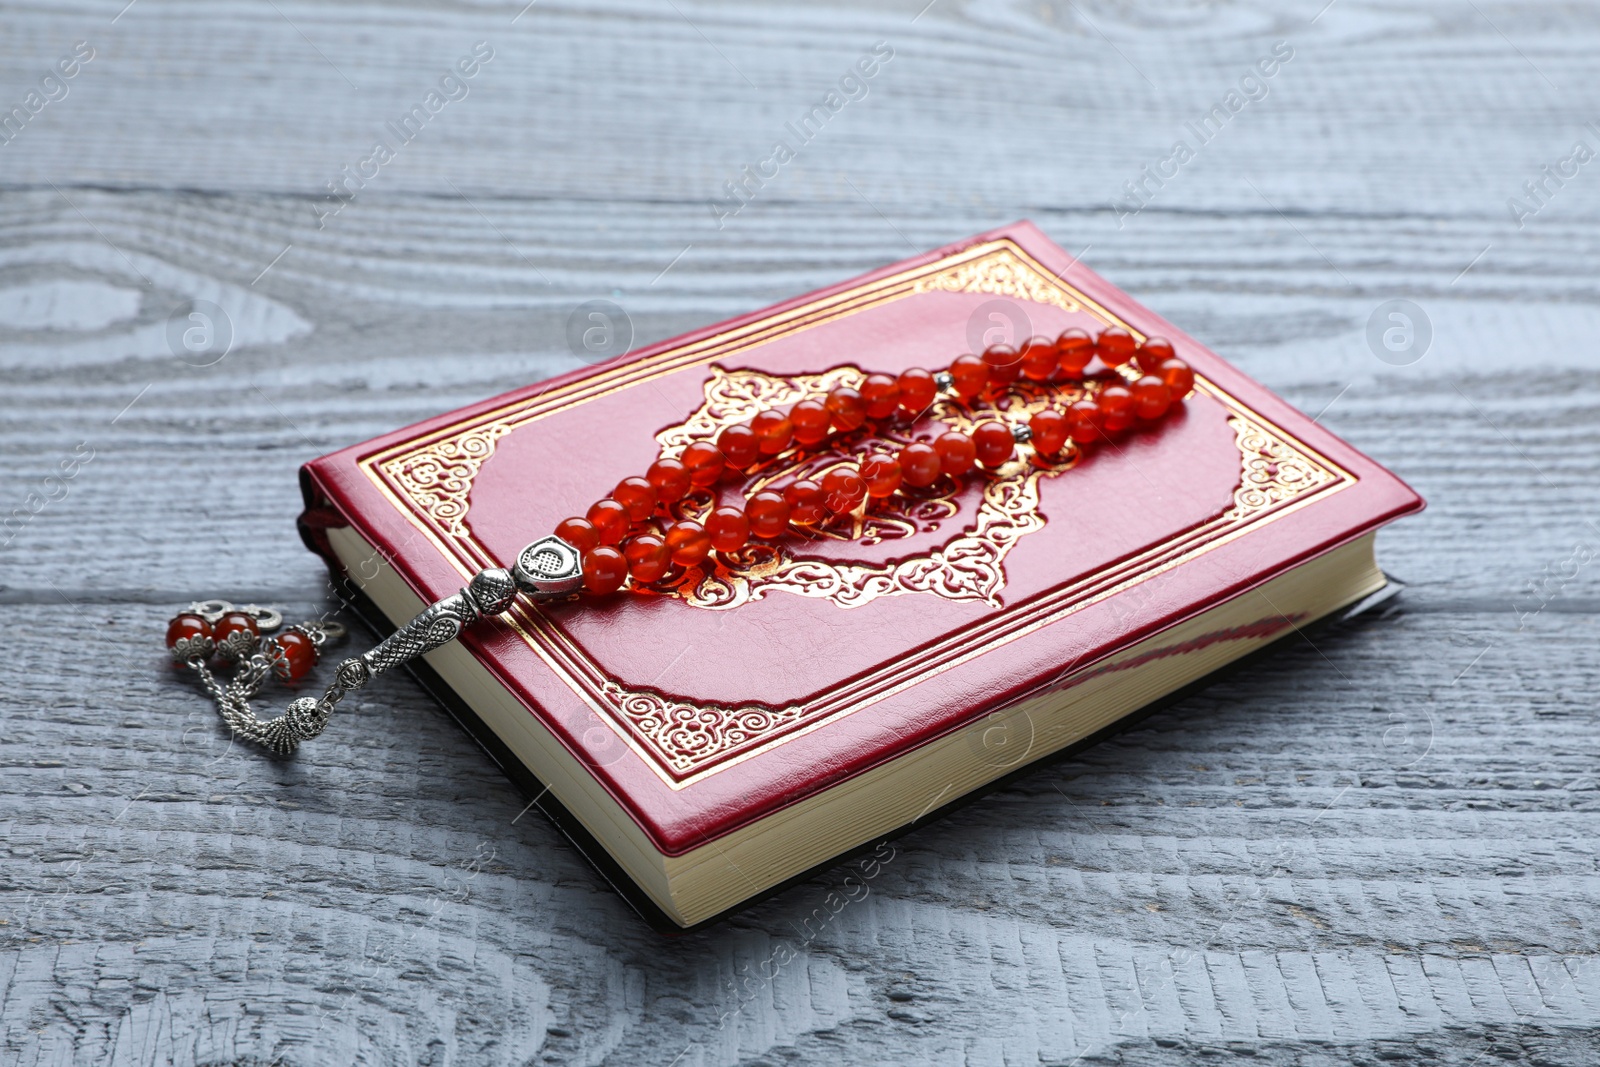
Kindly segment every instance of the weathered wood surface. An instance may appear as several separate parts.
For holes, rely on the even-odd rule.
[[[1586,164],[1518,229],[1506,202],[1583,140],[1600,149],[1599,10],[1558,4],[1107,5],[1081,2],[727,6],[700,2],[393,7],[300,3],[115,3],[0,8],[0,114],[84,39],[96,55],[0,152],[0,512],[56,494],[0,548],[0,1062],[27,1064],[1179,1063],[1245,1053],[1265,1063],[1592,1064],[1600,1054],[1596,916],[1600,486],[1600,162]],[[1410,480],[1432,507],[1381,538],[1384,565],[1413,584],[1398,612],[1326,634],[900,842],[866,899],[817,925],[837,870],[707,932],[665,941],[647,930],[431,702],[403,683],[348,705],[331,731],[286,767],[229,746],[204,701],[160,662],[159,629],[172,606],[204,594],[276,600],[299,614],[329,603],[319,567],[292,535],[296,464],[319,453],[572,365],[563,322],[583,299],[616,300],[646,341],[804,290],[1021,215]],[[895,58],[720,230],[708,204],[881,39]],[[495,57],[338,215],[316,223],[324,187],[480,40]],[[1295,55],[1141,213],[1119,220],[1111,201],[1281,39]],[[208,368],[179,363],[166,341],[169,311],[196,298],[224,308],[236,334],[231,354]],[[1416,300],[1434,328],[1431,350],[1408,367],[1378,361],[1364,336],[1369,315],[1391,298]],[[82,445],[94,454],[63,487],[41,480]],[[755,977],[780,942],[799,955],[771,981]]]

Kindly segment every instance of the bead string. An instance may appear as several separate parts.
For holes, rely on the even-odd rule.
[[[1012,459],[1017,445],[1027,443],[1043,458],[1104,440],[1140,422],[1154,423],[1183,401],[1193,387],[1194,373],[1164,338],[1153,337],[1140,344],[1122,327],[1108,327],[1092,338],[1083,329],[1067,329],[1055,339],[1033,337],[1018,348],[1002,344],[956,358],[945,372],[911,368],[898,375],[868,373],[859,389],[837,386],[822,400],[802,399],[786,412],[767,408],[748,421],[725,428],[715,441],[691,442],[677,458],[659,456],[641,477],[627,477],[582,515],[558,523],[553,533],[581,553],[584,589],[595,596],[615,592],[627,584],[647,587],[667,577],[671,566],[689,567],[703,562],[711,553],[732,554],[756,539],[771,542],[794,529],[818,528],[833,518],[896,495],[903,487],[927,488],[945,476],[959,478],[980,466],[993,469]],[[713,490],[726,471],[744,472],[795,447],[818,450],[838,435],[856,430],[871,420],[902,419],[914,426],[942,390],[969,405],[987,390],[1024,379],[1042,383],[1081,381],[1094,358],[1118,374],[1117,382],[1060,410],[1051,407],[1035,413],[1025,425],[985,420],[968,433],[950,428],[930,442],[920,441],[829,470],[819,482],[801,477],[781,490],[761,489],[739,505],[716,505],[702,522],[672,512],[693,490]],[[646,526],[654,521],[665,527],[659,534]]]
[[[259,720],[248,705],[270,675],[293,684],[311,671],[325,643],[344,634],[337,622],[307,622],[276,632],[283,618],[271,610],[212,601],[194,604],[170,622],[166,642],[175,662],[194,671],[233,733],[284,757],[323,731],[340,700],[382,674],[452,641],[469,625],[509,610],[521,593],[537,601],[568,597],[581,588],[598,595],[615,592],[630,582],[642,589],[667,577],[671,566],[693,567],[715,551],[724,555],[795,530],[818,529],[837,516],[982,468],[999,468],[1026,442],[1041,459],[1068,454],[1141,423],[1154,424],[1191,392],[1195,376],[1163,338],[1137,344],[1126,330],[1111,326],[1092,338],[1081,329],[1068,329],[1054,340],[1033,337],[1018,349],[1002,344],[956,358],[946,370],[866,375],[860,388],[834,387],[823,400],[803,399],[785,412],[771,408],[722,431],[715,442],[691,442],[679,457],[659,456],[642,477],[626,477],[608,496],[524,548],[511,568],[482,569],[463,589],[432,604],[367,652],[341,662],[322,697],[297,697],[277,719]],[[746,472],[797,447],[819,451],[838,435],[892,419],[914,428],[942,391],[969,405],[987,391],[1025,379],[1039,383],[1081,382],[1097,357],[1116,381],[1058,410],[1050,406],[1033,414],[1026,424],[984,420],[969,434],[949,427],[936,437],[833,467],[818,482],[802,477],[779,491],[763,487],[740,506],[714,506],[702,522],[682,515],[691,492],[714,489],[726,470]],[[210,671],[212,658],[235,669],[226,684]]]

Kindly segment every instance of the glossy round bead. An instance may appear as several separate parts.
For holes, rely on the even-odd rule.
[[[732,552],[744,547],[748,542],[750,534],[750,525],[747,517],[742,509],[732,506],[722,506],[713,510],[706,520],[706,530],[710,538],[711,546],[719,552]]]
[[[600,534],[594,525],[587,519],[579,517],[572,517],[562,521],[554,530],[555,535],[577,550],[581,555],[600,544]]]
[[[1134,413],[1133,395],[1125,385],[1111,385],[1102,390],[1096,398],[1102,413],[1102,428],[1109,432],[1115,432],[1125,429],[1132,424]]]
[[[760,412],[752,419],[751,426],[758,439],[760,453],[765,456],[776,455],[789,447],[793,434],[793,426],[791,421],[784,413],[771,409]]]
[[[891,375],[876,373],[867,376],[861,387],[860,394],[866,406],[867,418],[882,419],[893,415],[899,404],[900,389],[897,379]]]
[[[1010,428],[1006,425],[996,421],[987,421],[974,428],[972,438],[978,462],[988,468],[998,467],[1012,458],[1015,450],[1015,438]]]
[[[1174,403],[1180,402],[1194,388],[1194,373],[1186,362],[1176,357],[1163,361],[1154,371],[1168,386]]]
[[[1017,380],[1022,370],[1021,358],[1017,348],[1007,344],[993,344],[985,350],[982,358],[987,370],[988,382],[999,385],[1008,384]]]
[[[1126,330],[1120,327],[1111,326],[1106,328],[1099,333],[1096,343],[1095,350],[1102,362],[1111,367],[1119,366],[1126,362],[1133,356],[1136,344],[1131,334]]]
[[[1019,352],[1021,373],[1023,377],[1033,381],[1045,381],[1057,370],[1058,358],[1054,342],[1044,337],[1033,337],[1024,343]]]
[[[902,480],[901,464],[892,456],[885,454],[876,454],[866,459],[861,465],[861,472],[868,494],[875,499],[882,499],[891,496],[899,487]]]
[[[832,512],[838,514],[850,512],[859,506],[867,497],[867,484],[857,471],[848,467],[839,467],[826,472],[821,483],[827,508]]]
[[[671,553],[663,538],[653,533],[642,533],[630,539],[624,548],[629,574],[633,581],[640,584],[647,584],[657,581],[666,574],[671,558]]]
[[[229,638],[233,633],[243,631],[259,637],[260,631],[258,621],[252,616],[243,612],[233,612],[224,615],[212,629],[212,635],[219,644]]]
[[[741,470],[745,469],[755,463],[759,457],[759,440],[751,427],[742,423],[725,428],[719,436],[717,442],[720,450],[724,456],[726,465]]]
[[[603,545],[614,545],[620,543],[627,533],[632,523],[628,509],[622,503],[607,497],[597,502],[588,509],[586,517],[598,534],[599,542]]]
[[[281,680],[296,681],[305,677],[316,664],[318,657],[316,646],[309,636],[297,629],[288,629],[276,635],[277,654],[272,665],[273,673]]]
[[[198,637],[213,638],[213,627],[204,618],[196,614],[184,613],[171,620],[166,635],[166,644],[169,649],[174,647],[180,639],[190,639]]]
[[[931,373],[921,368],[909,368],[898,377],[899,407],[908,414],[914,416],[919,415],[931,405],[937,394],[937,386]]]
[[[819,483],[806,479],[793,482],[785,488],[782,495],[789,507],[788,521],[801,525],[815,525],[829,516],[825,493]]]
[[[988,381],[989,371],[982,357],[970,353],[955,358],[949,369],[953,382],[954,392],[964,401],[970,400],[982,392]]]
[[[1069,438],[1069,425],[1066,416],[1054,409],[1047,408],[1036,413],[1029,419],[1030,442],[1036,453],[1043,456],[1054,456],[1060,452]]]
[[[693,485],[704,488],[715,484],[723,473],[726,463],[723,453],[719,447],[709,442],[695,442],[686,447],[680,459],[688,471]]]
[[[1081,377],[1084,369],[1094,356],[1094,342],[1087,332],[1078,328],[1069,328],[1059,335],[1056,342],[1058,365],[1063,375],[1075,379]]]
[[[933,445],[923,442],[914,442],[902,448],[897,458],[904,483],[917,488],[925,488],[937,481],[943,471],[940,455]]]
[[[854,388],[840,386],[829,392],[826,402],[826,406],[831,416],[834,427],[842,431],[850,431],[859,427],[865,422],[867,415],[867,405],[862,394]]]
[[[1156,420],[1165,415],[1171,404],[1170,391],[1162,379],[1154,375],[1146,375],[1137,380],[1131,387],[1135,412],[1139,419]]]
[[[750,531],[754,536],[768,539],[775,538],[784,533],[790,520],[791,506],[782,494],[772,490],[763,490],[753,495],[747,502],[745,512],[750,524]]]
[[[628,570],[627,560],[622,551],[611,545],[601,545],[584,554],[582,566],[584,585],[588,592],[598,595],[610,594],[621,588],[627,576]]]
[[[673,563],[686,567],[695,565],[704,560],[712,548],[710,535],[702,524],[693,520],[684,519],[677,522],[666,532],[665,541]]]
[[[672,503],[683,498],[690,491],[692,484],[688,470],[680,460],[663,457],[656,460],[648,469],[645,477],[655,489],[661,503]]]
[[[823,401],[808,399],[798,403],[790,410],[789,417],[793,427],[794,440],[799,444],[805,446],[815,445],[826,439],[830,432],[831,416]]]
[[[1067,423],[1068,435],[1074,442],[1083,445],[1097,441],[1101,436],[1103,414],[1098,403],[1091,399],[1084,399],[1071,404],[1064,413]]]
[[[1170,341],[1161,337],[1150,337],[1138,346],[1134,356],[1134,363],[1142,371],[1147,374],[1155,373],[1160,364],[1167,359],[1175,358],[1175,351]]]
[[[612,492],[611,498],[622,504],[627,510],[629,518],[634,523],[641,522],[648,518],[653,512],[657,502],[657,493],[650,481],[641,477],[630,477],[622,480]]]
[[[964,474],[972,469],[976,461],[976,448],[972,438],[962,431],[950,430],[936,438],[933,446],[937,453],[942,473],[955,477]]]

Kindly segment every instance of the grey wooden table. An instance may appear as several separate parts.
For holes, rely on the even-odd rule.
[[[1600,9],[1586,4],[1344,0],[1199,4],[1075,0],[724,4],[696,0],[378,5],[280,0],[206,5],[114,0],[0,6],[0,515],[0,1062],[24,1064],[1032,1064],[1209,1062],[1594,1064],[1600,1057],[1596,846],[1600,511],[1600,229]],[[303,614],[331,603],[321,568],[293,536],[297,464],[320,453],[575,365],[565,322],[583,300],[614,300],[644,342],[746,310],[1021,216],[1411,481],[1432,506],[1380,538],[1383,564],[1411,584],[1399,609],[1287,650],[1121,736],[902,840],[869,894],[820,930],[801,926],[844,872],[821,876],[708,931],[666,941],[648,930],[434,704],[407,682],[345,705],[331,732],[284,766],[231,746],[196,690],[162,663],[162,620],[203,594],[275,602]],[[752,977],[781,942],[797,957],[770,979]],[[789,128],[838,91],[808,140]],[[891,56],[870,79],[850,77],[875,46]],[[1386,304],[1411,300],[1410,334]]]

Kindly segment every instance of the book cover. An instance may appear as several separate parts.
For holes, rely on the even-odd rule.
[[[1028,223],[1018,223],[819,291],[440,416],[310,462],[301,473],[308,503],[302,534],[338,568],[329,534],[354,529],[423,602],[452,594],[483,566],[509,566],[521,549],[649,465],[768,407],[785,406],[867,373],[938,367],[991,341],[1119,325],[1138,337],[1164,335],[1197,373],[1194,394],[1160,425],[1055,464],[1019,456],[988,476],[968,478],[835,529],[678,573],[659,590],[516,608],[463,634],[464,648],[609,796],[661,856],[683,856],[909,753],[996,710],[1084,681],[1113,656],[1423,506],[1400,480],[1083,266]],[[1246,651],[1291,630],[1301,619],[1268,610],[1222,637]],[[1026,380],[990,402],[1015,413],[1046,401]],[[781,465],[719,486],[721,494],[747,493],[795,471]],[[889,427],[842,443],[856,455],[899,442]],[[943,396],[935,415],[962,427],[984,417]]]

